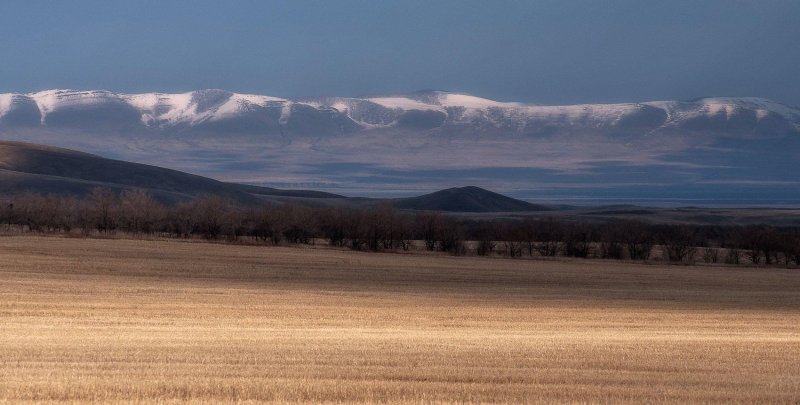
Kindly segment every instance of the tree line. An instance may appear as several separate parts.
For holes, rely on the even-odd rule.
[[[800,227],[740,226],[662,225],[631,221],[600,223],[565,221],[554,218],[534,218],[483,220],[468,219],[436,212],[406,212],[384,203],[363,209],[314,207],[297,204],[265,205],[257,207],[242,207],[217,196],[202,197],[173,205],[163,205],[143,190],[125,191],[119,194],[109,189],[97,188],[84,198],[31,194],[17,196],[5,204],[0,215],[0,224],[8,231],[94,235],[122,233],[165,237],[254,242],[268,244],[305,244],[324,243],[334,246],[367,251],[418,250],[439,251],[457,255],[524,257],[575,257],[642,261],[656,259],[679,263],[695,262],[768,265],[800,265]]]

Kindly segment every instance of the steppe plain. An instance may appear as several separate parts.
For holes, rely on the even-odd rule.
[[[174,240],[99,239],[28,236],[0,237],[0,403],[73,402],[131,403],[148,402],[247,402],[538,403],[651,403],[655,402],[796,403],[800,400],[800,272],[796,269],[710,266],[683,266],[591,260],[522,260],[394,253],[376,254],[321,248],[247,246]]]

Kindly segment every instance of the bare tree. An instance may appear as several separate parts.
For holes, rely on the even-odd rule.
[[[594,230],[587,224],[578,223],[576,224],[572,224],[566,229],[564,241],[564,253],[568,256],[583,258],[588,258],[592,252],[592,244],[594,240]]]
[[[726,264],[732,264],[736,265],[740,264],[741,260],[741,252],[739,249],[735,248],[727,248],[726,250],[725,261]]]
[[[696,249],[697,243],[691,228],[684,226],[670,226],[661,228],[660,235],[660,240],[667,259],[672,262],[691,262],[696,254]]]
[[[107,188],[94,188],[89,195],[89,209],[91,210],[95,228],[100,232],[105,233],[113,232],[117,227],[117,223],[119,204],[117,196],[113,191]]]
[[[529,256],[533,256],[534,251],[536,248],[537,231],[538,221],[536,221],[530,217],[526,217],[519,226],[519,234],[525,244],[526,249]]]
[[[792,233],[787,242],[786,255],[791,258],[795,265],[800,265],[800,230],[795,229]]]
[[[652,231],[648,230],[647,226],[639,222],[628,221],[621,223],[621,237],[626,245],[629,256],[631,260],[648,260],[654,243],[654,236]]]
[[[437,239],[440,249],[445,252],[448,252],[454,255],[462,255],[466,253],[466,250],[464,234],[461,224],[456,220],[451,217],[441,217],[439,221],[439,225],[437,229]]]
[[[442,215],[437,212],[418,212],[415,217],[416,231],[418,238],[424,241],[427,250],[432,251],[436,249],[437,241],[437,236],[440,232],[439,228],[442,226]]]
[[[542,256],[557,256],[560,252],[562,248],[562,240],[564,236],[563,227],[561,223],[552,218],[550,218],[539,221],[534,229],[536,232],[536,239],[538,243],[536,248]]]
[[[282,238],[283,228],[282,224],[283,220],[279,216],[279,211],[277,207],[273,205],[266,205],[256,209],[251,213],[252,219],[251,225],[252,229],[251,234],[258,240],[264,242],[270,242],[275,245],[279,244]]]
[[[144,190],[137,189],[123,192],[120,197],[120,221],[127,230],[135,234],[144,233],[149,234],[155,232],[159,222],[163,216],[163,207]]]
[[[282,231],[283,236],[287,242],[297,244],[310,244],[312,241],[312,234],[314,229],[312,212],[310,208],[305,206],[282,206],[280,212],[286,221]]]
[[[504,248],[505,254],[512,258],[523,256],[522,254],[526,245],[526,236],[524,233],[524,229],[514,224],[506,224],[502,226],[496,225],[495,228],[500,227],[500,230],[495,229],[490,235],[493,237],[501,240]]]
[[[216,239],[222,234],[223,228],[223,222],[229,209],[228,205],[222,197],[216,196],[208,196],[195,199],[192,204],[193,230],[207,239]]]
[[[2,205],[2,211],[0,211],[0,224],[5,223],[6,225],[6,229],[10,231],[12,226],[15,222],[15,215],[14,204],[13,200],[0,202]]]
[[[393,235],[397,220],[397,214],[392,206],[384,204],[369,208],[363,212],[363,237],[369,250],[376,251],[383,249],[391,249],[393,244]]]
[[[27,193],[17,197],[16,201],[15,218],[14,218],[17,223],[21,227],[23,231],[27,228],[28,231],[35,232],[43,231],[43,213],[44,209],[43,198],[41,195],[31,193]]]
[[[9,228],[12,221],[23,228],[33,232],[68,232],[73,227],[73,198],[63,198],[53,195],[48,195],[44,196],[37,194],[28,193],[23,195],[17,196],[14,203],[9,204],[7,208],[7,215],[9,223]]]
[[[242,210],[229,205],[229,209],[227,209],[223,218],[222,234],[224,235],[229,242],[238,241],[240,237],[246,234],[245,223],[245,216]]]
[[[614,259],[619,260],[624,258],[625,247],[624,244],[625,240],[623,226],[617,223],[610,223],[602,226],[600,233],[599,254],[601,258],[608,259]]]
[[[195,204],[192,202],[181,202],[168,209],[165,215],[165,229],[173,236],[181,238],[187,238],[196,231],[196,226],[194,210]]]
[[[499,224],[492,222],[486,222],[480,224],[476,231],[477,241],[476,254],[480,256],[488,256],[493,253],[497,246],[497,241],[504,238],[504,236],[499,235],[507,230],[501,229]]]
[[[707,263],[717,263],[719,260],[719,249],[715,247],[705,247],[703,250],[703,260]]]
[[[741,230],[741,242],[744,249],[744,253],[748,260],[753,264],[761,264],[761,249],[763,233],[762,230],[757,227],[747,227]]]
[[[412,217],[411,219],[408,214],[400,213],[396,212],[392,238],[395,246],[400,248],[405,251],[409,250],[412,247],[413,231]]]

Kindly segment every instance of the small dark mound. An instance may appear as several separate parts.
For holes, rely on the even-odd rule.
[[[546,207],[515,199],[474,186],[451,188],[420,196],[396,200],[395,206],[402,209],[421,210],[459,212],[509,212],[532,211],[545,211]]]

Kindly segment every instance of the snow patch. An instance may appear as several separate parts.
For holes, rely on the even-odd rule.
[[[253,104],[261,106],[265,106],[268,104],[278,102],[285,102],[289,100],[282,98],[260,95],[246,94],[240,94],[236,93],[230,98],[243,101]]]
[[[256,102],[252,102],[242,97],[238,97],[235,95],[233,95],[224,103],[217,108],[216,113],[213,117],[213,119],[221,119],[233,116],[235,116],[243,111],[250,105],[261,105]]]
[[[729,119],[734,113],[737,107],[731,103],[723,102],[717,102],[711,101],[703,104],[701,111],[705,111],[709,115],[714,116],[724,112],[725,116]]]
[[[800,121],[800,110],[793,108],[781,103],[766,99],[754,97],[720,97],[716,98],[707,98],[700,101],[707,104],[724,104],[732,106],[738,106],[742,108],[754,110],[766,110],[777,114],[788,120],[795,121]]]
[[[552,118],[565,119],[571,121],[583,120],[589,118],[593,121],[614,121],[619,119],[624,115],[635,111],[640,107],[636,104],[602,104],[590,105],[555,106],[531,106],[524,108],[528,113],[538,118]]]
[[[0,94],[0,118],[6,115],[11,109],[12,102],[15,95],[10,93],[6,93],[4,94]]]
[[[291,108],[292,110],[293,103],[289,102],[285,102],[287,103],[284,103],[281,110],[281,114],[279,120],[279,124],[283,125],[287,124],[291,115]]]
[[[377,98],[367,98],[366,100],[390,109],[411,110],[419,110],[424,111],[429,110],[440,111],[444,112],[444,109],[440,106],[428,104],[415,100],[404,97],[379,97]]]
[[[186,122],[191,123],[197,122],[196,106],[192,102],[192,92],[188,93],[172,94],[155,93],[137,94],[126,94],[122,96],[129,104],[142,112],[142,116],[141,120],[144,124],[149,125],[157,122],[173,124]]]
[[[61,99],[61,94],[68,91],[60,90],[51,90],[47,91],[44,91],[32,94],[31,96],[42,114],[42,119],[44,122],[44,118],[49,112],[53,111]]]
[[[349,104],[341,100],[339,100],[330,105],[330,107],[331,107],[342,113],[347,114],[350,109],[350,108]]]
[[[211,118],[211,120],[216,120],[235,116],[247,110],[251,106],[265,107],[270,104],[281,103],[285,103],[288,101],[282,98],[245,94],[233,94],[227,101],[218,108]]]
[[[148,93],[146,94],[142,94],[128,95],[126,98],[128,103],[134,107],[140,110],[147,111],[153,111],[158,104],[160,99],[162,95],[159,93]]]
[[[442,93],[439,97],[439,101],[442,106],[449,107],[463,107],[469,109],[505,108],[516,108],[524,105],[520,103],[508,102],[500,102],[492,100],[464,94]]]

